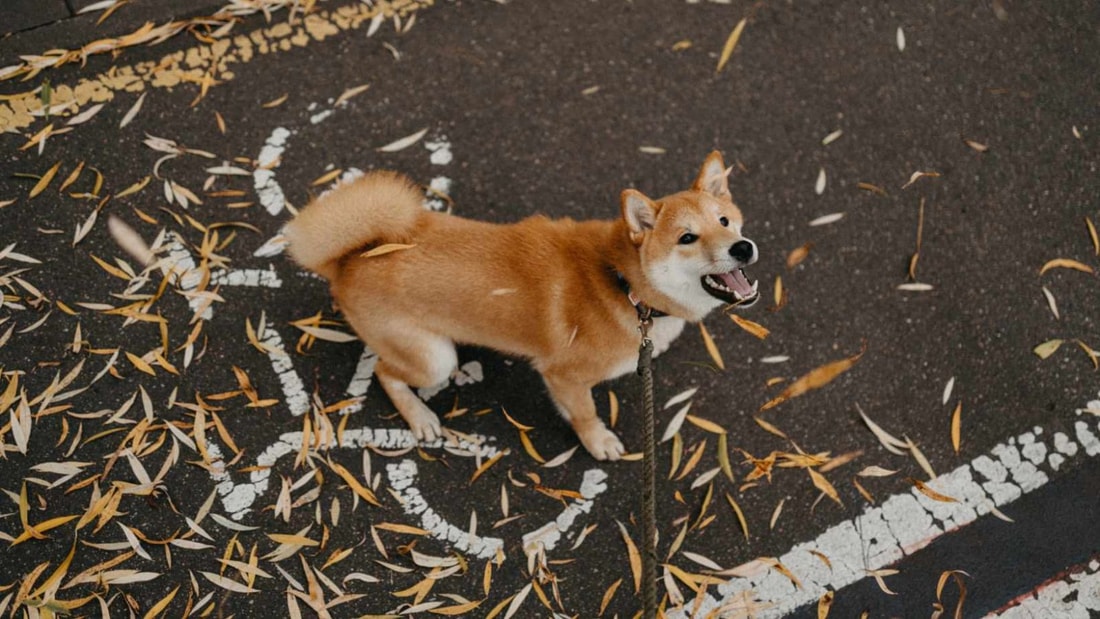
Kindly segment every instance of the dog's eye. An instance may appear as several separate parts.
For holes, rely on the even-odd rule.
[[[720,217],[719,222],[723,227],[728,227],[729,223],[729,219],[728,218],[723,216],[724,217]]]
[[[691,233],[683,233],[679,238],[678,242],[685,245],[693,243],[698,239],[698,235]]]

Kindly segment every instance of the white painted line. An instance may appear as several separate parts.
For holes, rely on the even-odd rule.
[[[1083,450],[1089,457],[1100,453],[1100,441],[1093,432],[1097,422],[1078,420],[1074,424],[1075,438],[1059,432],[1050,437],[1040,427],[1005,441],[970,462],[927,484],[936,491],[956,499],[956,503],[934,501],[915,489],[890,497],[877,506],[868,506],[855,518],[831,527],[812,541],[799,544],[777,559],[802,581],[803,588],[796,588],[786,576],[762,564],[749,575],[732,579],[717,587],[717,597],[707,594],[701,602],[699,617],[716,610],[716,616],[744,608],[746,595],[765,608],[754,615],[762,619],[778,617],[817,600],[828,590],[836,590],[865,578],[868,570],[880,569],[918,551],[939,536],[953,531],[989,513],[992,507],[1001,507],[1045,485],[1050,478],[1045,468],[1053,471]],[[687,619],[686,609],[692,609],[697,601],[688,599],[683,607],[668,611],[669,619]],[[832,566],[830,570],[813,552],[819,552],[828,557]],[[752,564],[746,564],[746,572],[753,569]]]
[[[1031,592],[1014,600],[1013,606],[986,615],[987,618],[998,617],[1002,619],[1046,619],[1053,618],[1086,619],[1100,615],[1100,561],[1093,560],[1084,569],[1075,570],[1063,579],[1050,581]]]
[[[309,398],[302,381],[295,368],[289,355],[285,350],[282,338],[274,328],[267,326],[262,337],[261,342],[267,350],[270,361],[274,370],[278,377],[286,403],[291,413],[296,417],[309,411]]]
[[[504,543],[502,539],[494,537],[471,536],[469,532],[451,524],[431,507],[417,488],[413,486],[418,472],[416,463],[408,458],[398,463],[387,463],[386,469],[391,487],[400,495],[403,507],[406,513],[418,517],[422,528],[426,529],[432,537],[450,544],[457,550],[482,559],[490,559],[496,556],[498,552],[503,552]]]
[[[214,285],[276,288],[281,287],[283,282],[275,271],[273,265],[269,265],[268,269],[246,269],[223,271],[219,271],[211,275],[211,282]]]
[[[522,539],[524,552],[528,556],[540,550],[547,551],[553,550],[578,517],[591,511],[596,497],[607,489],[607,475],[602,469],[591,469],[586,471],[579,491],[583,498],[575,500],[567,506],[556,519],[539,528],[524,535]]]
[[[266,448],[256,459],[256,465],[263,468],[251,472],[247,481],[234,482],[226,473],[219,477],[218,491],[221,496],[224,509],[235,520],[239,520],[250,511],[253,504],[268,488],[272,467],[284,456],[297,452],[301,447],[303,434],[299,431],[282,434],[276,442]],[[446,448],[449,453],[481,459],[494,457],[499,451],[487,437],[475,436],[473,441],[439,439],[430,443],[418,443],[408,429],[380,429],[362,428],[345,431],[338,447],[362,449],[368,446],[389,451],[412,448],[418,446],[425,448]],[[209,444],[212,460],[218,460],[221,454],[216,445]],[[337,447],[334,441],[325,448],[332,449]]]
[[[254,186],[261,203],[271,215],[278,215],[285,207],[285,197],[281,188],[275,179],[274,169],[278,164],[287,145],[287,138],[292,134],[288,129],[281,127],[276,127],[268,137],[257,159],[257,167],[253,172]]]

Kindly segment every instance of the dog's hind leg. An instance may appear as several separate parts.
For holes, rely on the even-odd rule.
[[[551,372],[543,371],[543,377],[553,399],[563,417],[569,421],[582,443],[593,457],[599,460],[619,460],[626,450],[619,438],[605,426],[602,420],[598,417],[590,386]]]
[[[402,341],[393,345],[373,343],[371,347],[379,354],[379,361],[375,369],[375,376],[418,440],[431,441],[441,437],[442,430],[439,418],[409,387],[429,387],[447,380],[457,365],[457,356],[453,342],[445,338],[425,333],[406,334]]]

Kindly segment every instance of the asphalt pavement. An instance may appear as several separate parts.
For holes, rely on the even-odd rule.
[[[760,280],[764,301],[737,316],[767,329],[762,339],[719,311],[684,333],[656,363],[659,434],[676,436],[657,445],[660,590],[669,617],[953,616],[1100,617],[1100,336],[1099,265],[1100,6],[1093,3],[954,2],[418,1],[237,3],[132,1],[79,14],[71,2],[47,16],[23,1],[1,10],[0,91],[0,489],[0,537],[7,545],[0,570],[0,607],[22,616],[299,616],[634,617],[640,610],[633,554],[641,546],[640,461],[598,463],[585,453],[526,362],[481,349],[460,349],[460,370],[448,384],[421,393],[453,432],[444,443],[417,446],[372,378],[375,356],[350,337],[321,280],[300,270],[283,254],[278,232],[294,211],[334,183],[370,169],[398,169],[425,186],[427,207],[500,223],[531,216],[613,218],[627,186],[656,197],[687,188],[707,153],[718,148],[733,167],[730,187],[762,256],[749,275]],[[639,382],[629,375],[596,388],[597,406],[633,454],[642,452]]]

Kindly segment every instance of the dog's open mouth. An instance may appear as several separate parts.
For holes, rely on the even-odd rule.
[[[701,278],[702,285],[708,294],[731,305],[746,307],[756,302],[759,298],[758,287],[758,281],[750,281],[742,269],[738,268],[726,273],[714,274],[709,274]]]

